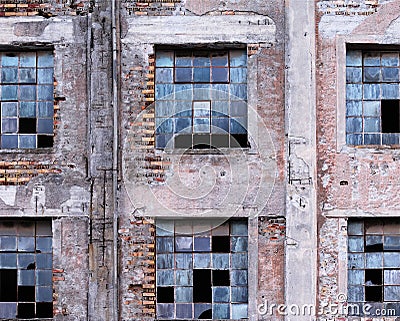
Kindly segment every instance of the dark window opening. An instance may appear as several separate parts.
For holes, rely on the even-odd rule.
[[[34,118],[19,118],[19,133],[36,133],[36,119]]]
[[[52,318],[53,316],[53,304],[51,303],[37,303],[36,306],[36,317],[39,318]]]
[[[209,309],[201,313],[201,316],[200,314],[199,319],[211,319],[212,317],[212,309]]]
[[[366,285],[381,285],[382,283],[382,270],[378,269],[367,269],[369,270],[365,270],[365,281]]]
[[[0,272],[0,302],[15,302],[17,299],[17,290],[16,286],[17,282],[17,270],[13,269],[1,269]]]
[[[194,269],[193,272],[193,302],[198,303],[211,303],[212,301],[211,275],[211,270],[207,269]]]
[[[19,303],[18,306],[18,316],[16,317],[23,319],[34,318],[35,316],[35,307],[34,303]]]
[[[212,239],[212,251],[215,252],[226,253],[230,252],[230,237],[228,236],[213,236]]]
[[[172,287],[157,287],[157,301],[160,303],[173,303],[174,301],[174,288]]]
[[[367,244],[365,247],[365,252],[378,252],[383,251],[383,244],[381,243],[378,243],[374,244]]]
[[[383,302],[382,290],[382,286],[366,286],[365,289],[365,300],[371,302]]]
[[[52,147],[53,145],[53,136],[45,135],[38,135],[38,148],[43,148]]]
[[[213,270],[212,273],[213,280],[213,285],[216,286],[228,286],[230,285],[230,281],[229,270]]]
[[[35,301],[35,286],[18,286],[18,301],[28,301],[32,302]]]
[[[400,107],[399,100],[382,100],[381,103],[381,110],[382,132],[385,133],[400,133],[400,113],[399,111]]]

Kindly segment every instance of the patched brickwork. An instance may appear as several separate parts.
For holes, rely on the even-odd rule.
[[[78,0],[64,1],[60,3],[60,1],[44,0],[2,0],[0,3],[0,17],[23,16],[32,16],[39,15],[48,18],[54,15],[82,15],[86,14],[92,10],[93,1],[87,0]]]
[[[127,0],[123,0],[123,5],[129,14],[132,14],[140,16],[147,15],[170,15],[185,14],[184,7],[184,0]]]
[[[318,2],[317,6],[319,10],[325,14],[330,15],[370,15],[377,12],[379,4],[384,1],[374,0],[351,1],[343,0],[323,0]]]

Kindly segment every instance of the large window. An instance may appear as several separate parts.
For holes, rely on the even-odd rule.
[[[373,308],[370,312],[376,309],[395,309],[400,316],[400,223],[399,219],[366,219],[364,220],[352,220],[348,222],[348,301],[352,303],[358,303],[367,302],[373,304]]]
[[[400,68],[399,59],[399,51],[348,50],[346,62],[346,142],[350,145],[397,145],[400,141],[400,123],[399,86],[400,82],[399,73]]]
[[[247,260],[248,234],[246,220],[231,220],[217,227],[212,227],[210,223],[178,220],[172,221],[158,220],[156,234],[156,263],[157,271],[156,275],[157,291],[157,319],[236,319],[247,318],[248,297],[247,276],[248,264]]]
[[[53,318],[52,261],[52,230],[51,221],[22,221],[0,220],[0,319],[10,319],[17,318],[21,319],[44,318]]]
[[[1,110],[0,108],[1,126],[1,148],[5,149],[22,148],[32,148],[53,147],[53,124],[54,108],[53,98],[54,94],[53,65],[53,56],[51,52],[45,51],[33,51],[31,52],[4,52],[0,53],[0,67],[1,71],[0,84]]]
[[[156,55],[155,96],[156,132],[156,148],[196,148],[247,147],[247,56],[245,50],[233,49],[235,50],[157,50]]]

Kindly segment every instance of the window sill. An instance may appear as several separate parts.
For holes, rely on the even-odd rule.
[[[0,149],[0,154],[49,154],[53,153],[53,148],[55,147],[46,147],[44,148],[31,148],[23,149],[19,148],[11,149]]]

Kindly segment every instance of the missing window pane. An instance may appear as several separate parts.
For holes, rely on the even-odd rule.
[[[174,288],[172,287],[157,287],[157,302],[160,303],[173,303],[174,301]]]
[[[365,284],[369,286],[374,285],[381,285],[382,283],[382,270],[380,269],[367,269],[369,270],[365,270]]]
[[[24,319],[33,318],[35,317],[35,304],[33,303],[19,303],[18,306],[18,318]]]
[[[230,285],[230,281],[229,270],[213,270],[212,273],[213,281],[213,285],[216,286],[228,286]]]
[[[1,269],[0,272],[0,302],[12,302],[17,300],[17,270],[15,269]]]
[[[381,108],[382,128],[382,132],[385,133],[399,133],[400,131],[400,124],[399,100],[382,100],[381,103]]]
[[[365,289],[365,300],[371,302],[382,302],[383,295],[382,294],[382,286],[366,286]]]
[[[211,270],[207,269],[194,269],[193,272],[193,302],[198,303],[211,303],[212,301],[211,275]]]
[[[213,236],[212,239],[212,251],[215,252],[226,253],[230,252],[230,237],[228,236]]]

